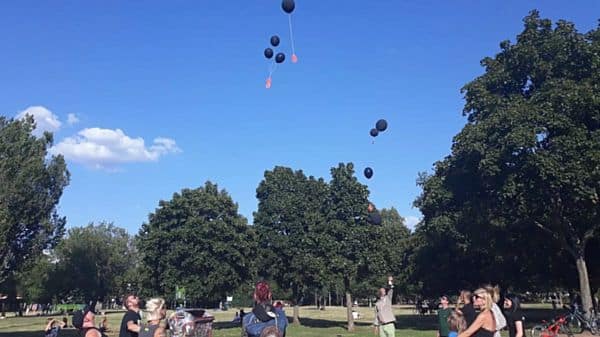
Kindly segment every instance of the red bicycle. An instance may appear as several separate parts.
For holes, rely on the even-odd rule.
[[[531,337],[558,337],[559,334],[565,334],[569,337],[573,337],[574,336],[570,328],[569,328],[566,315],[563,315],[556,318],[550,322],[542,321],[542,324],[534,326],[531,330]]]

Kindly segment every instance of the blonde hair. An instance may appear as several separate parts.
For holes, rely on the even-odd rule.
[[[163,318],[161,312],[165,305],[165,300],[161,298],[155,298],[148,300],[146,303],[147,321],[155,320],[159,320]]]
[[[494,286],[490,285],[492,284],[488,284],[482,287],[489,293],[493,300],[495,304],[496,303],[500,300],[500,288],[498,285]]]
[[[474,296],[476,296],[484,299],[484,305],[482,309],[492,310],[491,309],[492,307],[494,302],[493,301],[492,296],[488,290],[484,288],[480,288],[474,291]]]
[[[455,331],[459,333],[465,330],[466,328],[466,321],[462,313],[458,311],[453,311],[449,316],[447,320],[449,327],[450,331]]]

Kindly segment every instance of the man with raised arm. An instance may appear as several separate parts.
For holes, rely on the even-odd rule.
[[[395,337],[395,316],[392,310],[393,286],[393,277],[389,275],[387,287],[379,289],[379,298],[375,305],[375,321],[374,323],[376,334],[378,330],[379,337]]]

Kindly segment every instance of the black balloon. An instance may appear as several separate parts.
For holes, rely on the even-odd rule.
[[[382,221],[381,215],[376,211],[374,212],[369,214],[367,220],[370,223],[374,225],[380,225]]]
[[[282,3],[282,8],[286,13],[290,14],[294,11],[295,7],[295,1],[293,0],[283,0]]]
[[[379,132],[376,128],[374,128],[370,130],[370,135],[373,137],[377,137]]]
[[[270,48],[266,48],[264,51],[264,55],[267,59],[271,59],[273,57],[274,53],[272,49]]]
[[[280,52],[281,53],[277,53],[277,56],[276,54],[275,59],[276,63],[280,63],[284,62],[285,58],[285,54]]]
[[[273,35],[270,39],[270,42],[272,46],[277,47],[280,43],[280,39],[277,35]]]
[[[368,167],[364,169],[364,174],[367,179],[370,179],[373,175],[373,170],[369,167]]]
[[[381,119],[376,122],[376,129],[381,132],[385,131],[387,128],[387,121],[385,119]]]

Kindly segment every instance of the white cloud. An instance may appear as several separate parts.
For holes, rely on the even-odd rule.
[[[17,114],[17,119],[21,119],[28,115],[32,115],[36,123],[36,127],[33,131],[32,134],[38,137],[42,135],[46,131],[54,132],[60,129],[61,123],[58,118],[53,112],[42,106],[31,106],[26,109],[22,111]]]
[[[405,223],[406,225],[411,231],[415,229],[415,227],[421,220],[421,219],[415,216],[409,216],[405,217]]]
[[[79,122],[79,118],[73,113],[69,113],[67,117],[67,121],[68,125],[73,125]]]
[[[175,153],[182,152],[173,139],[161,137],[154,139],[153,143],[150,147],[146,147],[143,138],[132,138],[126,135],[122,130],[118,129],[87,128],[80,131],[74,136],[65,138],[59,143],[50,149],[51,154],[63,154],[66,159],[94,168],[99,168],[114,171],[116,165],[127,163],[156,161],[162,156],[171,153]]]

